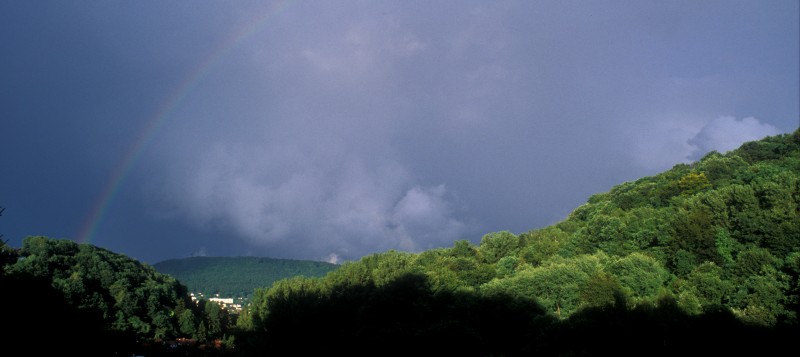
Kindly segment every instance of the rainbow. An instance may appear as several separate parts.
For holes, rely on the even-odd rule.
[[[93,202],[78,234],[78,243],[91,243],[108,210],[110,204],[120,190],[133,167],[152,140],[155,134],[169,119],[174,111],[220,61],[226,54],[244,42],[247,38],[260,31],[268,22],[271,18],[280,13],[286,8],[289,1],[276,1],[271,4],[259,15],[242,25],[238,30],[231,33],[201,61],[195,66],[184,79],[159,106],[155,112],[145,123],[141,129],[134,137],[132,142],[122,159],[113,171],[109,179],[100,193]]]

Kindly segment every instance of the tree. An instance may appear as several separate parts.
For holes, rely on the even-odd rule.
[[[580,268],[574,261],[566,260],[566,261],[521,271],[509,278],[501,279],[495,279],[481,286],[481,290],[486,297],[498,296],[509,296],[522,299],[533,297],[552,314],[560,318],[564,318],[577,309],[580,304],[581,292],[589,279],[589,275]]]
[[[712,261],[720,264],[722,259],[718,254],[715,237],[716,234],[713,223],[713,216],[710,209],[704,205],[698,205],[679,212],[675,219],[675,232],[676,236],[673,242],[676,244],[675,250],[683,249],[694,254],[701,261]]]
[[[505,256],[512,256],[518,253],[520,246],[520,238],[508,231],[501,231],[484,235],[481,241],[479,251],[482,261],[491,264],[495,263],[501,258]]]
[[[744,320],[757,325],[774,326],[779,322],[787,322],[797,325],[797,317],[794,312],[787,310],[785,306],[789,303],[787,293],[791,288],[791,277],[777,270],[769,265],[763,265],[762,270],[757,274],[748,276],[738,282],[732,304],[737,315]]]
[[[207,334],[210,339],[221,339],[228,328],[228,315],[226,310],[222,309],[218,303],[212,302],[207,302],[204,307],[204,311],[207,322]]]
[[[464,257],[466,258],[471,257],[475,257],[477,253],[474,246],[470,242],[466,240],[459,240],[454,243],[454,245],[451,249],[451,254],[455,257]]]
[[[564,243],[569,239],[569,235],[562,230],[556,227],[549,227],[544,229],[527,232],[520,235],[520,238],[523,242],[524,246],[520,255],[524,261],[536,266],[541,264],[550,257],[556,255],[559,251]]]
[[[619,298],[624,294],[622,286],[617,278],[605,271],[598,271],[591,275],[588,280],[585,287],[581,293],[581,299],[584,305],[590,307],[614,306],[619,301],[625,301]]]
[[[198,340],[201,341],[208,341],[209,337],[208,335],[205,321],[200,321],[199,325],[198,326],[197,331],[194,337]]]
[[[124,256],[87,244],[78,244],[69,240],[56,240],[43,237],[29,237],[24,239],[20,254],[25,257],[8,266],[8,273],[19,278],[30,277],[45,280],[61,294],[60,298],[82,314],[96,316],[101,327],[111,333],[128,336],[132,342],[177,336],[179,332],[172,317],[179,301],[188,299],[186,288],[173,278],[159,273],[149,266]]]
[[[0,234],[0,275],[4,274],[6,264],[7,265],[16,262],[18,254],[15,250],[7,246],[7,242],[3,240],[3,234]],[[5,209],[5,208],[0,206],[0,217]]]
[[[194,313],[191,309],[185,309],[179,317],[179,327],[180,331],[183,335],[190,336],[194,336],[196,333],[196,321]]]
[[[654,298],[670,276],[662,264],[653,258],[640,253],[633,253],[618,260],[607,267],[607,271],[613,274],[620,282],[623,287],[628,290],[633,298]]]
[[[728,298],[733,290],[734,286],[731,282],[723,277],[723,269],[712,262],[705,262],[697,267],[690,273],[679,287],[679,296],[685,297],[689,297],[693,300],[692,304],[695,305],[703,311],[711,311],[728,303]]]
[[[2,216],[2,214],[5,210],[5,208],[1,206],[0,207],[0,216]],[[0,242],[6,243],[2,241],[3,235],[4,234],[0,234]]]
[[[8,247],[5,241],[0,240],[0,275],[4,275],[6,265],[16,262],[18,255],[16,251],[12,248]]]
[[[496,275],[501,278],[508,276],[513,275],[516,269],[518,262],[518,258],[514,256],[505,256],[499,260],[496,264]]]

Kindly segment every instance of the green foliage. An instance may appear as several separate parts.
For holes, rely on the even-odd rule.
[[[190,300],[186,288],[171,276],[157,272],[154,268],[122,255],[87,244],[80,244],[67,240],[56,240],[43,237],[27,237],[19,251],[20,257],[14,264],[8,266],[7,277],[27,284],[34,281],[41,281],[56,292],[49,298],[63,303],[84,321],[76,324],[89,323],[88,331],[95,329],[102,331],[92,333],[98,338],[108,338],[110,343],[100,355],[117,354],[125,351],[129,354],[144,343],[180,337],[190,337],[205,342],[223,338],[230,332],[231,318],[229,313],[217,304],[200,301],[196,304]]]
[[[469,241],[465,240],[459,240],[454,243],[454,245],[451,249],[450,254],[455,257],[472,258],[477,256],[477,250]]]
[[[698,259],[696,255],[691,251],[683,249],[679,249],[673,254],[671,262],[672,270],[676,276],[684,276],[688,274],[696,267],[698,263]]]
[[[399,276],[409,273],[417,271],[416,267],[413,263],[415,258],[413,254],[405,252],[390,250],[390,251],[369,256],[362,258],[362,262],[370,269],[372,276],[372,281],[378,286],[384,285],[394,280]]]
[[[757,274],[751,275],[739,280],[737,286],[737,290],[732,299],[732,307],[734,312],[745,321],[753,324],[765,326],[774,326],[779,322],[797,323],[797,313],[786,308],[789,297],[787,293],[790,289],[790,276],[764,264],[762,271]]]
[[[219,304],[211,302],[203,304],[204,316],[207,323],[207,335],[216,339],[223,337],[223,333],[228,330],[230,323],[228,316]]]
[[[673,242],[675,249],[682,249],[693,253],[699,261],[713,261],[718,262],[721,260],[717,253],[715,234],[715,228],[712,222],[712,212],[705,206],[702,205],[694,207],[688,207],[687,209],[679,211],[675,218],[675,236]]]
[[[686,310],[696,313],[713,311],[722,307],[729,303],[731,292],[732,294],[735,284],[724,277],[723,269],[711,262],[707,262],[698,266],[689,273],[684,281],[679,285],[678,294],[681,301],[685,306],[692,306],[694,307]]]
[[[723,228],[717,228],[715,236],[715,245],[717,250],[717,254],[722,262],[723,266],[729,267],[734,264],[733,254],[740,249],[738,242],[731,238],[730,234]]]
[[[192,288],[208,293],[247,294],[257,284],[251,303],[236,320],[214,303],[188,301],[185,287],[150,267],[93,247],[38,237],[29,238],[0,279],[34,276],[46,280],[46,286],[90,321],[100,321],[104,329],[146,339],[187,336],[233,344],[232,332],[236,334],[236,346],[255,355],[318,354],[349,340],[353,354],[375,353],[388,346],[401,355],[426,351],[433,354],[486,356],[615,354],[620,344],[608,343],[625,336],[625,346],[672,355],[703,343],[710,330],[735,339],[754,338],[773,342],[796,336],[800,306],[800,129],[791,135],[781,135],[750,143],[725,154],[711,152],[695,163],[678,165],[662,173],[619,185],[604,193],[595,194],[560,223],[518,235],[505,231],[485,234],[477,246],[466,239],[455,242],[453,246],[414,253],[391,251],[371,255],[341,265],[298,268],[291,262],[279,262],[292,278],[255,282],[256,273],[276,261],[253,258],[232,263],[217,261]],[[703,353],[740,352],[719,347],[701,349]],[[192,270],[199,271],[204,258],[191,259]],[[225,279],[227,286],[211,285]],[[230,277],[250,279],[235,282]]]
[[[648,197],[651,196],[653,189],[657,187],[655,184],[644,179],[633,182],[627,182],[614,187],[611,191],[608,200],[620,209],[627,210],[639,207],[647,206],[651,203]],[[594,203],[602,202],[600,201],[602,200],[596,199]],[[589,202],[592,202],[591,198]]]
[[[623,287],[617,278],[613,275],[604,271],[595,271],[589,278],[584,288],[581,293],[581,299],[584,307],[595,307],[614,306],[618,302],[623,300],[620,297],[624,296]]]
[[[206,296],[213,296],[217,294],[227,297],[249,297],[255,288],[268,287],[278,280],[295,276],[318,277],[336,269],[337,265],[323,262],[255,257],[193,257],[163,261],[152,266],[161,273],[168,274],[181,281],[192,292],[199,292]]]
[[[194,335],[196,331],[197,327],[197,323],[196,318],[194,314],[191,310],[184,310],[179,317],[179,324],[180,332],[185,335],[190,336]]]
[[[511,256],[505,256],[499,260],[496,264],[496,276],[500,278],[506,277],[514,274],[516,270],[519,261],[517,257]]]
[[[765,138],[761,140],[744,143],[740,148],[736,150],[737,154],[750,163],[774,160],[779,160],[797,151],[797,144],[796,139],[797,135],[797,129],[791,136],[787,134],[770,137]]]
[[[623,287],[634,299],[651,298],[656,297],[663,286],[670,277],[669,273],[663,265],[654,258],[638,253],[633,253],[612,263],[607,267],[607,271],[614,275],[620,282]]]
[[[521,249],[520,256],[524,261],[535,266],[540,264],[549,258],[559,253],[564,245],[569,239],[569,234],[554,226],[552,226],[540,230],[536,230],[521,234],[520,237],[523,243],[523,248]]]
[[[533,297],[548,311],[558,317],[565,317],[578,308],[581,304],[581,293],[589,279],[589,274],[582,270],[573,262],[563,262],[530,269],[522,271],[511,277],[504,279],[495,279],[481,286],[481,291],[488,296],[510,296],[518,298]]]
[[[304,280],[300,290],[291,290],[294,296],[324,295],[330,289],[389,286],[400,277],[417,274],[425,277],[426,287],[432,294],[479,293],[485,297],[533,298],[549,312],[564,319],[582,308],[589,309],[613,306],[657,306],[660,301],[673,301],[664,305],[698,314],[725,309],[769,323],[790,318],[785,306],[791,303],[797,275],[781,273],[779,261],[792,252],[800,250],[798,217],[800,146],[794,134],[767,138],[763,143],[749,144],[725,154],[709,153],[696,163],[677,165],[661,174],[621,184],[604,193],[593,195],[587,203],[575,209],[566,220],[552,226],[530,231],[517,236],[507,231],[485,234],[477,247],[465,239],[454,243],[453,247],[412,254],[390,252],[372,255],[345,265],[320,280]],[[787,287],[772,291],[764,281],[770,277],[777,286],[786,281]]]
[[[506,256],[513,256],[518,253],[520,246],[520,238],[508,231],[502,231],[486,234],[481,240],[479,250],[479,254],[481,261],[490,264],[495,263],[502,258]]]
[[[442,355],[548,355],[615,354],[610,341],[626,335],[626,344],[647,347],[637,351],[658,351],[674,354],[701,343],[707,331],[729,331],[739,338],[768,335],[776,330],[760,330],[761,326],[795,328],[800,296],[800,131],[793,134],[770,137],[724,154],[712,152],[693,164],[680,164],[660,174],[617,185],[608,192],[593,195],[560,223],[517,235],[504,231],[485,234],[477,247],[465,239],[451,246],[414,254],[390,251],[350,262],[321,278],[282,280],[269,289],[258,289],[241,326],[264,336],[265,352],[286,352],[299,345],[301,336],[333,345],[342,341],[365,341],[362,352],[390,345],[413,349],[433,341]],[[338,322],[335,329],[321,327],[330,321]],[[515,349],[507,349],[508,341],[517,341]],[[470,349],[457,349],[469,340]],[[511,318],[525,315],[525,320]]]
[[[355,342],[347,345],[348,355],[387,354],[392,355],[431,354],[481,356],[499,354],[511,356],[523,354],[525,344],[509,344],[508,340],[525,341],[527,335],[550,321],[531,298],[519,299],[506,296],[485,297],[475,292],[433,292],[426,276],[415,273],[409,273],[396,276],[381,286],[370,284],[353,285],[323,284],[330,276],[319,280],[294,279],[276,283],[270,290],[260,290],[254,295],[253,304],[259,308],[253,311],[254,330],[265,331],[263,338],[254,340],[259,355],[319,355],[346,341]]]
[[[0,240],[0,275],[4,274],[5,269],[7,265],[11,264],[17,261],[18,256],[18,252],[12,248],[7,245],[5,241]]]
[[[705,156],[697,165],[695,169],[707,177],[708,181],[716,187],[724,185],[733,181],[739,176],[741,171],[746,169],[749,165],[739,155],[732,155],[724,156],[714,151]]]
[[[129,258],[91,245],[79,244],[66,240],[54,240],[43,237],[29,237],[24,239],[20,254],[21,258],[13,265],[8,266],[8,274],[18,279],[44,279],[60,294],[59,298],[79,313],[97,316],[99,324],[116,333],[133,336],[136,340],[145,340],[157,337],[178,336],[174,319],[169,318],[177,302],[188,298],[185,288],[173,278],[157,272],[151,267]]]
[[[704,173],[691,172],[682,177],[678,182],[678,186],[680,189],[682,195],[693,195],[697,193],[705,190],[711,187],[711,185],[708,179]]]
[[[751,246],[738,254],[734,267],[735,275],[741,277],[746,277],[760,274],[763,270],[776,269],[779,267],[780,261],[766,249]]]

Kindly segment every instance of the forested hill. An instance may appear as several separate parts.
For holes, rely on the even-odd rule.
[[[506,231],[486,233],[477,244],[462,239],[450,247],[415,253],[388,251],[337,266],[318,262],[252,258],[194,258],[162,262],[153,267],[92,245],[28,236],[20,249],[9,248],[0,239],[0,305],[5,307],[0,335],[28,354],[133,355],[320,355],[340,346],[349,355],[569,356],[576,355],[778,355],[795,349],[800,326],[800,129],[793,133],[764,138],[723,154],[712,152],[693,164],[680,164],[660,174],[625,183],[591,197],[559,224],[518,234]],[[251,303],[241,314],[230,314],[216,303],[191,302],[185,284],[193,290],[244,295],[257,285]]]
[[[694,353],[770,354],[792,345],[799,332],[800,298],[800,129],[793,133],[764,138],[723,154],[711,151],[696,163],[677,165],[663,173],[616,186],[608,192],[594,195],[559,224],[518,234],[504,231],[485,234],[477,245],[465,240],[455,242],[454,246],[415,253],[392,251],[370,255],[355,262],[348,262],[322,279],[297,278],[278,282],[271,289],[257,289],[251,307],[250,321],[265,352],[323,353],[316,347],[334,345],[339,341],[373,341],[352,348],[355,355],[390,345],[409,353],[419,350],[474,356],[499,355],[617,355],[629,350],[652,355],[674,355],[690,350]],[[337,321],[337,329],[324,328],[329,321]],[[303,340],[319,341],[314,345],[302,344]]]
[[[4,308],[2,329],[0,334],[7,343],[6,350],[12,349],[25,355],[46,355],[65,354],[70,355],[107,356],[140,354],[157,355],[170,350],[169,346],[160,342],[190,337],[196,343],[220,345],[219,351],[232,347],[232,325],[235,319],[217,304],[191,301],[185,286],[172,277],[158,272],[151,266],[117,253],[88,244],[79,244],[72,241],[33,236],[25,238],[19,250],[0,244],[0,303]]]
[[[313,277],[320,277],[337,268],[336,264],[314,261],[278,259],[259,257],[190,257],[190,258],[166,260],[153,265],[159,272],[173,276],[186,286],[190,292],[201,292],[207,297],[217,295],[228,297],[249,297],[256,288],[270,287],[275,281],[296,276]]]

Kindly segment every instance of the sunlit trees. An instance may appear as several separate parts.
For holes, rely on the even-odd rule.
[[[569,239],[569,234],[554,226],[539,230],[535,230],[519,235],[523,246],[519,255],[526,262],[534,266],[540,265],[544,261],[560,252],[563,246]]]
[[[520,239],[513,233],[506,231],[485,234],[481,240],[479,249],[479,253],[481,261],[490,264],[495,263],[503,257],[508,256],[513,256],[518,253],[520,246]]]
[[[543,306],[551,313],[559,317],[566,316],[581,305],[581,293],[589,279],[589,275],[575,262],[583,257],[560,262],[523,270],[512,276],[504,279],[495,279],[481,286],[482,293],[488,296],[511,296],[517,298],[533,298]]]
[[[196,332],[187,328],[188,333],[178,329],[178,317],[174,317],[174,310],[179,302],[185,305],[188,298],[185,287],[171,277],[158,273],[151,267],[124,256],[86,244],[78,244],[68,240],[56,240],[43,237],[29,237],[24,240],[20,253],[24,258],[9,267],[9,273],[15,275],[37,277],[49,280],[53,287],[61,293],[61,298],[80,311],[98,315],[108,329],[121,333],[134,335],[141,340],[173,337]],[[195,313],[186,308],[189,314]]]
[[[477,245],[468,240],[458,240],[451,246],[416,253],[392,251],[373,254],[343,264],[323,277],[285,279],[254,291],[252,302],[234,324],[225,310],[210,302],[193,303],[183,298],[186,290],[173,279],[155,274],[150,268],[91,247],[39,237],[26,240],[21,259],[8,267],[11,273],[47,277],[47,282],[71,305],[96,312],[95,317],[111,329],[149,338],[188,337],[229,340],[233,330],[237,333],[237,345],[256,354],[321,354],[345,343],[353,354],[375,353],[393,345],[392,352],[408,354],[424,352],[478,356],[573,355],[617,352],[619,335],[625,336],[624,346],[634,346],[636,351],[657,351],[674,354],[696,345],[705,345],[704,353],[742,351],[708,346],[708,333],[718,333],[734,340],[746,337],[777,342],[796,335],[800,298],[800,131],[772,138],[723,154],[712,152],[696,163],[677,165],[663,173],[616,186],[608,192],[594,195],[559,224],[516,235],[505,230],[484,235]]]
[[[665,286],[666,281],[670,278],[669,272],[664,268],[662,264],[653,258],[639,253],[633,253],[610,264],[606,270],[618,278],[622,286],[633,298],[638,299],[657,296],[660,289]]]

